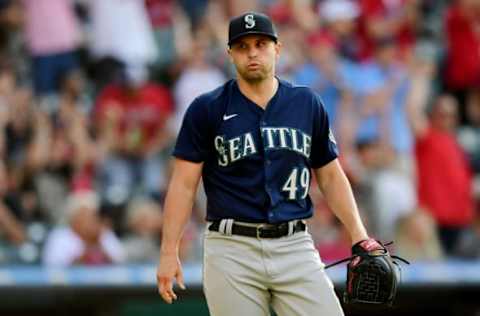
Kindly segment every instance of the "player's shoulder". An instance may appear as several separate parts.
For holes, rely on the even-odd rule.
[[[286,91],[287,95],[292,95],[298,97],[316,98],[317,96],[316,92],[308,86],[304,85],[295,84],[287,80],[278,78],[280,85],[283,86],[285,91]]]
[[[323,103],[320,97],[313,89],[308,86],[295,84],[283,79],[279,79],[279,82],[285,91],[284,95],[288,98],[295,98],[295,104],[301,104],[308,105],[316,107],[317,106],[323,106]]]

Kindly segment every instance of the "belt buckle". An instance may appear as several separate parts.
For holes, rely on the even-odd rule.
[[[256,227],[256,238],[259,239],[261,238],[260,233],[261,235],[261,232],[265,225],[263,224]]]

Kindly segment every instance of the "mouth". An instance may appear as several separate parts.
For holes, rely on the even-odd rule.
[[[251,70],[255,70],[259,68],[260,68],[261,64],[259,63],[250,63],[247,65],[247,69]]]

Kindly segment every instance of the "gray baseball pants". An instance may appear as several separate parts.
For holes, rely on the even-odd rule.
[[[240,236],[210,231],[206,229],[204,241],[204,262],[203,281],[204,291],[211,316],[270,316],[270,306],[278,316],[340,316],[344,315],[330,279],[325,273],[323,264],[308,231],[300,232],[285,237],[269,239]]]

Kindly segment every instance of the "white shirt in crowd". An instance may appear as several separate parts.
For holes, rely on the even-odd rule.
[[[77,258],[81,257],[85,250],[85,244],[81,238],[69,227],[60,227],[52,230],[45,244],[42,261],[44,265],[51,266],[67,266],[72,265]],[[111,230],[104,230],[100,237],[100,245],[104,251],[112,261],[114,263],[122,263],[126,260],[126,255],[123,247],[120,241]]]
[[[192,101],[197,97],[202,94],[210,91],[225,83],[226,79],[223,73],[218,69],[214,67],[207,67],[203,68],[187,68],[183,71],[175,85],[174,90],[174,94],[176,105],[176,109],[175,114],[171,122],[171,129],[174,134],[177,134],[181,126],[184,114]]]
[[[124,62],[128,65],[146,65],[154,61],[157,55],[157,50],[153,34],[153,30],[148,17],[143,1],[133,0],[82,0],[89,5],[91,16],[91,28],[88,33],[90,35],[89,44],[91,51],[94,56],[99,58],[107,56],[114,57]]]

